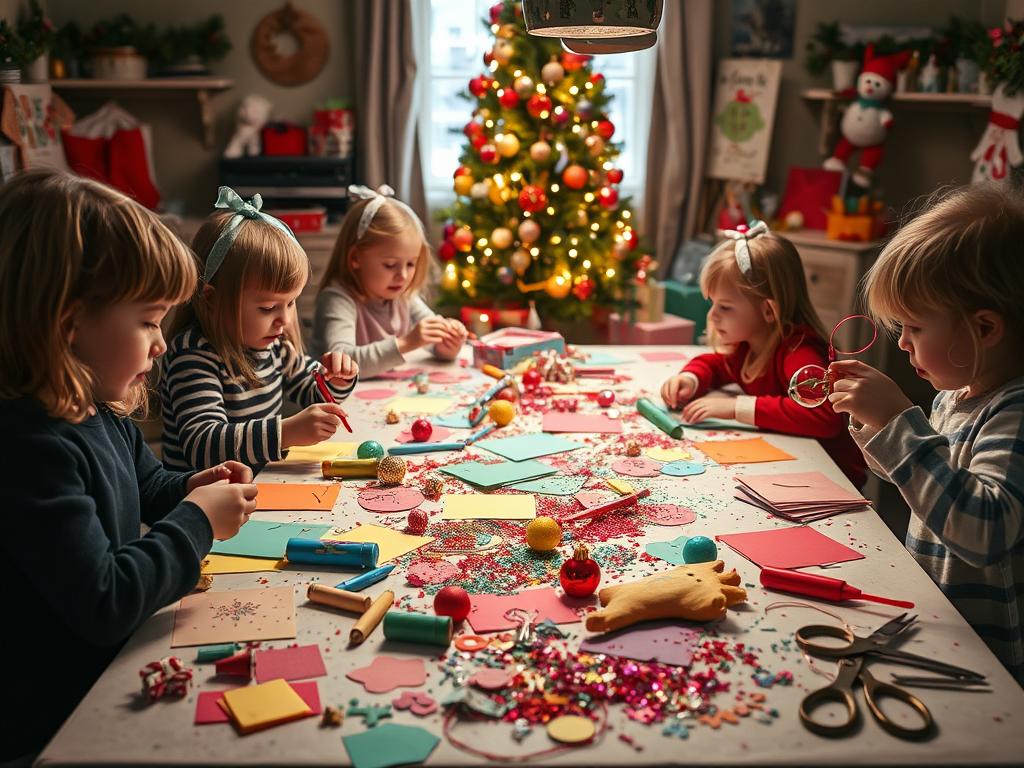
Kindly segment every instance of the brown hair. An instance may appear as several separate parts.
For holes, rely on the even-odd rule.
[[[333,284],[341,286],[359,301],[365,301],[367,296],[356,271],[351,268],[351,258],[357,250],[367,249],[385,243],[391,238],[402,234],[412,227],[416,228],[423,240],[413,276],[409,284],[403,292],[403,296],[408,297],[418,292],[426,281],[432,266],[432,258],[422,223],[405,207],[387,199],[377,210],[362,236],[358,238],[358,225],[363,212],[373,198],[356,201],[349,209],[344,219],[329,262],[320,284],[319,292]]]
[[[809,326],[824,340],[827,334],[809,298],[803,266],[796,248],[789,240],[774,233],[770,232],[748,239],[751,267],[748,275],[741,274],[735,255],[735,241],[728,240],[719,245],[704,264],[700,278],[701,293],[706,297],[723,281],[728,281],[753,303],[769,299],[774,305],[774,323],[768,351],[772,350],[799,325]],[[755,365],[748,367],[745,361],[740,376],[748,381],[762,375],[771,358],[772,354],[763,354]],[[712,329],[709,334],[713,346],[717,348],[719,344]]]
[[[238,233],[210,282],[214,292],[207,292],[202,280],[191,303],[179,309],[172,325],[172,336],[197,324],[204,336],[221,356],[230,375],[255,386],[260,384],[243,343],[241,333],[241,300],[244,293],[251,290],[286,293],[305,287],[310,275],[309,260],[302,247],[285,232],[266,222],[246,218],[241,221]],[[192,246],[197,255],[200,274],[204,273],[206,260],[226,224],[235,214],[229,211],[219,211],[210,215],[194,236]],[[301,332],[296,318],[286,329],[285,335],[298,356],[303,352]]]
[[[74,422],[84,421],[94,400],[94,375],[72,352],[68,315],[78,305],[88,311],[98,311],[121,302],[183,302],[192,294],[197,280],[196,266],[188,248],[150,211],[120,193],[97,182],[53,170],[27,171],[0,187],[0,398],[9,399],[30,396],[40,401],[50,416]],[[126,401],[107,404],[121,416],[143,412],[148,401],[145,383],[132,388]]]

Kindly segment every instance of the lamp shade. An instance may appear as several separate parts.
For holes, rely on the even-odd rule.
[[[528,32],[533,35],[576,39],[609,38],[621,38],[647,35],[656,31],[660,23],[663,9],[663,0],[615,0],[611,2],[553,2],[549,0],[522,0],[523,15]]]
[[[658,40],[657,32],[652,32],[648,34],[623,37],[568,38],[561,38],[562,47],[569,52],[584,55],[607,54],[622,53],[643,50],[654,46]]]

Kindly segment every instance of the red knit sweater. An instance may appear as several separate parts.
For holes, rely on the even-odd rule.
[[[759,428],[776,432],[816,438],[846,475],[857,487],[861,487],[866,479],[866,465],[861,452],[850,436],[843,415],[835,413],[828,401],[816,408],[804,408],[792,400],[787,393],[789,383],[794,372],[807,364],[827,365],[827,345],[810,326],[797,326],[776,348],[771,361],[760,377],[748,382],[741,381],[740,370],[750,348],[746,342],[740,343],[731,354],[707,353],[694,358],[682,369],[695,375],[700,382],[694,398],[730,383],[738,383],[746,395],[756,396],[755,425]]]

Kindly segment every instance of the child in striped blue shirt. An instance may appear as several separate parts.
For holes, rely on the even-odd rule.
[[[893,381],[868,365],[852,360],[833,363],[830,369],[836,378],[830,398],[835,411],[851,414],[850,430],[874,472],[895,484],[913,511],[906,541],[910,551],[1020,684],[1024,685],[1024,382],[1024,266],[1019,254],[1024,238],[1024,200],[1006,185],[974,185],[949,195],[900,230],[882,252],[866,278],[865,291],[870,312],[887,328],[900,334],[898,343],[919,375],[939,390],[929,419],[912,404]]]
[[[282,458],[290,446],[315,444],[332,436],[346,414],[338,405],[323,401],[311,372],[321,366],[334,400],[344,400],[355,386],[358,368],[350,357],[340,352],[325,353],[318,362],[304,354],[295,308],[296,299],[310,277],[309,260],[287,225],[259,210],[262,202],[258,194],[248,203],[227,187],[221,187],[216,207],[224,210],[213,213],[194,237],[193,248],[199,259],[200,286],[190,305],[176,315],[161,382],[164,427],[163,460],[168,469],[204,468],[232,458],[255,468]],[[285,395],[304,410],[283,419],[281,409]]]

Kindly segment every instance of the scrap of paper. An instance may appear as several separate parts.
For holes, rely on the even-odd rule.
[[[208,591],[183,597],[176,611],[171,647],[204,645],[218,643],[295,638],[296,632],[293,586],[246,590]]]

